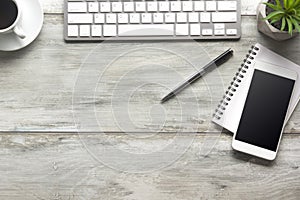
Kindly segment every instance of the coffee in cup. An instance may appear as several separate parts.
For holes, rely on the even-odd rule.
[[[18,23],[21,15],[21,11],[18,6],[17,2],[14,0],[0,0],[0,34],[4,34],[8,33],[13,32],[21,38],[25,38],[25,36],[24,32]]]

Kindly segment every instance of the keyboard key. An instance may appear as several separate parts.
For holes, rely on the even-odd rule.
[[[116,14],[106,14],[106,23],[111,24],[115,24],[116,22],[116,18],[117,18]]]
[[[136,12],[145,12],[146,10],[146,3],[144,2],[136,2],[135,4],[136,8],[135,6],[136,10]]]
[[[214,25],[214,34],[217,35],[225,35],[225,24],[223,23],[217,23],[215,24]]]
[[[177,11],[175,12],[181,11],[181,2],[179,1],[171,1],[171,11]]]
[[[236,22],[237,20],[237,13],[235,12],[214,12],[216,13],[212,13],[212,22]]]
[[[209,23],[211,20],[211,14],[207,12],[201,12],[200,15],[200,22],[207,23]]]
[[[153,16],[153,22],[156,23],[163,23],[164,19],[163,18],[163,13],[154,13]]]
[[[223,23],[215,23],[214,25],[214,29],[225,29],[225,24]]]
[[[142,15],[141,13],[142,19],[142,23],[152,23],[152,14],[148,13],[143,13]]]
[[[99,24],[100,23],[104,23],[105,21],[105,15],[103,14],[95,14],[94,17],[94,23]]]
[[[108,2],[100,2],[100,11],[103,12],[110,12],[111,10],[110,3]]]
[[[93,21],[93,15],[91,14],[68,14],[68,23],[71,24],[91,24]]]
[[[215,29],[214,32],[215,35],[225,35],[225,29]]]
[[[117,34],[117,32],[116,25],[103,25],[103,36],[116,36]]]
[[[182,1],[182,10],[185,11],[192,11],[193,9],[193,2],[191,1]]]
[[[227,29],[226,32],[227,35],[236,35],[237,33],[237,29]]]
[[[163,36],[172,36],[174,33],[174,25],[170,24],[140,24],[138,25],[120,25],[119,28],[119,36]]]
[[[207,36],[211,36],[213,34],[213,30],[211,29],[202,29],[202,35]]]
[[[165,2],[161,1],[163,2],[159,2],[159,11],[165,12],[169,11],[169,2]]]
[[[199,36],[200,34],[200,24],[190,24],[190,35]]]
[[[158,6],[157,2],[147,2],[147,8],[148,12],[154,12],[158,11]]]
[[[187,22],[187,13],[178,13],[176,14],[177,18],[177,22],[182,23]]]
[[[199,22],[199,13],[188,13],[188,21],[191,22]]]
[[[100,12],[99,11],[99,6],[98,2],[89,2],[88,4],[88,8],[89,12],[94,13]]]
[[[144,0],[136,1],[130,0],[126,1],[90,0],[66,0],[67,9],[65,10],[67,19],[67,23],[65,26],[67,39],[74,40],[90,40],[104,40],[104,37],[115,37],[132,36],[156,36],[152,39],[160,38],[158,36],[174,36],[169,38],[189,38],[185,36],[193,36],[202,39],[225,39],[234,38],[240,34],[239,13],[240,13],[239,2],[235,0]]]
[[[92,25],[92,29],[91,27],[92,31],[92,35],[91,33],[92,37],[98,37],[102,36],[102,26],[100,25]]]
[[[168,23],[175,23],[176,19],[175,21],[175,13],[165,13],[165,22]]]
[[[76,12],[87,12],[87,3],[85,2],[69,2],[68,5],[68,11],[69,13]]]
[[[197,11],[204,11],[204,1],[194,1],[194,10]]]
[[[225,35],[225,30],[215,30],[214,34],[217,35]]]
[[[188,24],[176,24],[176,35],[189,35],[189,29]]]
[[[123,8],[122,10],[122,3],[120,2],[112,2],[112,11],[115,12],[122,12]]]
[[[128,14],[126,13],[121,13],[123,14],[118,14],[118,23],[122,24],[123,23],[128,23]]]
[[[134,10],[134,3],[132,2],[124,2],[124,12],[133,12]]]
[[[218,1],[218,10],[221,11],[233,11],[237,10],[237,2],[235,1]]]
[[[78,26],[76,25],[68,25],[68,36],[71,37],[77,37],[78,35]]]
[[[136,13],[131,13],[130,16],[130,23],[140,23],[140,14]]]
[[[90,25],[80,25],[80,36],[83,37],[89,37],[90,35]]]
[[[206,11],[216,11],[216,1],[206,1]]]

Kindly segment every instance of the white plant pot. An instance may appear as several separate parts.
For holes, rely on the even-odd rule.
[[[258,5],[257,10],[257,27],[259,31],[273,39],[279,41],[290,39],[298,35],[298,32],[294,31],[292,35],[291,35],[286,31],[282,31],[276,28],[269,23],[268,20],[264,20],[264,19],[266,16],[266,5],[262,3],[267,2],[269,1],[267,0],[262,0],[260,4]]]

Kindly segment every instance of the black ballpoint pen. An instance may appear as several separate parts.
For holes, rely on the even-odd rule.
[[[193,75],[187,80],[177,87],[171,92],[167,95],[161,100],[161,103],[163,103],[167,101],[178,94],[180,92],[188,86],[196,81],[208,72],[215,68],[214,67],[214,66],[218,67],[219,66],[226,62],[233,54],[233,50],[231,49],[229,49],[227,50],[219,56],[207,64],[199,71]]]

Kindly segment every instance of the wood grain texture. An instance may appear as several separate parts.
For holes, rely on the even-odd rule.
[[[132,173],[108,167],[109,163],[102,163],[94,159],[86,150],[77,135],[64,135],[60,134],[44,135],[23,135],[13,134],[11,135],[1,135],[0,152],[0,176],[1,180],[0,187],[0,199],[12,200],[47,199],[124,199],[133,200],[146,199],[159,200],[172,199],[176,200],[187,199],[271,199],[299,199],[300,191],[299,173],[300,157],[300,141],[296,135],[285,135],[276,161],[270,163],[250,156],[233,151],[230,146],[231,135],[214,135],[217,142],[214,147],[208,155],[201,154],[202,143],[206,136],[202,134],[188,136],[195,137],[194,141],[180,158],[161,169],[146,173]],[[139,140],[127,135],[113,134],[107,136],[96,134],[98,135],[86,135],[89,147],[110,147],[130,150],[134,149],[141,152],[145,150],[142,144],[147,145],[151,144],[153,149],[159,149],[164,141],[172,141],[174,134],[163,134],[156,139],[150,138]],[[151,160],[143,159],[136,162],[141,166],[162,160],[161,157],[154,156]],[[129,159],[128,162],[121,162],[122,166],[133,166]],[[111,153],[111,157],[118,159],[118,155]],[[167,152],[161,151],[161,155]],[[145,154],[145,159],[149,155]]]
[[[233,151],[230,146],[232,137],[228,134],[220,134],[218,127],[210,127],[210,116],[213,109],[211,96],[201,95],[207,92],[206,82],[201,81],[180,95],[182,102],[193,103],[195,93],[201,106],[200,115],[196,115],[194,110],[185,110],[181,113],[178,104],[174,101],[164,108],[166,112],[171,110],[172,118],[166,118],[166,126],[160,132],[163,109],[157,105],[158,98],[166,92],[166,88],[159,90],[153,84],[147,85],[128,101],[132,120],[137,129],[121,124],[126,130],[120,129],[120,124],[115,123],[114,111],[122,117],[126,111],[122,110],[124,102],[122,98],[113,102],[115,110],[110,110],[111,98],[114,94],[124,97],[124,91],[131,91],[135,81],[145,78],[145,73],[138,73],[131,64],[142,63],[160,58],[165,67],[172,62],[171,68],[184,78],[191,73],[191,68],[176,56],[164,51],[152,51],[158,44],[162,45],[161,49],[172,46],[172,42],[153,43],[133,42],[114,43],[106,42],[96,49],[102,64],[107,62],[129,49],[135,48],[139,50],[137,54],[127,53],[120,62],[115,62],[106,72],[95,88],[96,98],[82,88],[79,93],[77,104],[73,104],[74,89],[83,62],[90,50],[98,46],[94,43],[84,43],[66,44],[63,40],[63,0],[41,0],[46,14],[42,33],[32,45],[18,52],[0,52],[0,133],[0,199],[13,200],[49,199],[58,200],[115,199],[136,200],[143,199],[160,200],[175,199],[188,199],[299,199],[300,193],[299,174],[300,158],[300,142],[298,134],[284,134],[277,159],[273,163]],[[299,38],[282,43],[273,41],[256,32],[255,10],[258,0],[242,0],[243,21],[242,26],[243,35],[240,41],[202,41],[198,43],[202,49],[195,52],[191,51],[192,44],[188,42],[178,42],[182,54],[190,53],[191,59],[203,56],[203,60],[215,57],[230,46],[235,50],[234,57],[218,70],[218,77],[211,73],[212,78],[221,78],[225,86],[220,88],[221,83],[217,82],[210,85],[218,95],[222,96],[222,91],[229,82],[251,45],[258,42],[298,63],[300,50]],[[166,86],[173,86],[177,80],[165,74],[166,70],[149,70],[145,69],[152,82],[166,80]],[[300,133],[300,109],[298,105],[285,130],[286,133]],[[92,123],[93,117],[89,112],[84,121],[76,122],[76,110],[85,115],[87,111],[95,111],[102,128]],[[100,65],[87,73],[87,81],[96,76],[106,65]],[[125,82],[121,87],[115,84],[123,77]],[[98,133],[75,133],[78,129]],[[93,58],[89,64],[97,64]],[[118,118],[117,122],[124,122],[123,118]],[[146,133],[134,133],[138,130]],[[206,131],[200,134],[193,133]],[[191,131],[190,127],[196,128]]]
[[[242,38],[238,41],[202,41],[197,44],[199,49],[195,51],[190,50],[196,42],[156,42],[152,43],[134,42],[106,42],[97,47],[98,43],[64,43],[62,36],[63,28],[63,17],[59,15],[46,15],[42,33],[32,45],[18,52],[0,52],[0,81],[2,86],[0,90],[0,100],[1,118],[0,131],[76,131],[78,127],[83,131],[92,131],[115,132],[121,131],[144,132],[151,131],[174,132],[178,131],[189,132],[218,131],[210,123],[211,116],[217,102],[222,97],[223,93],[246,54],[250,46],[258,42],[283,55],[295,62],[300,63],[298,56],[300,52],[298,39],[286,41],[284,46],[279,42],[274,42],[257,32],[255,17],[243,17]],[[229,47],[234,49],[235,53],[233,58],[205,79],[198,82],[179,95],[179,102],[185,102],[191,105],[183,104],[187,110],[183,110],[175,100],[169,102],[162,107],[158,104],[161,97],[169,91],[166,87],[171,88],[190,74],[194,72],[194,69],[176,56],[164,51],[166,47],[175,49],[183,54],[189,54],[191,59],[200,60],[200,66],[210,59],[215,57]],[[81,99],[77,99],[76,106],[72,101],[74,97],[74,87],[78,82],[78,72],[82,69],[81,65],[92,48],[96,48],[92,57],[85,66],[90,66],[92,70],[84,74],[87,81],[95,78],[97,85],[92,85],[90,93],[77,93]],[[300,112],[298,106],[284,131],[288,133],[300,133]],[[137,81],[144,78],[153,83],[164,84],[164,89],[158,85],[148,85],[137,91],[139,85]],[[87,114],[84,121],[74,122],[74,110],[80,114]],[[155,70],[149,66],[136,71],[136,67],[151,64],[153,60],[159,60]],[[106,64],[117,58],[121,58],[107,69]],[[129,49],[139,49],[139,53],[128,53]],[[168,79],[170,70],[177,74]],[[212,98],[208,93],[209,89],[215,93]],[[199,112],[195,112],[194,104],[198,105]],[[94,114],[101,125],[96,123]],[[101,77],[99,82],[94,75]],[[153,52],[153,48],[161,49]],[[89,86],[81,82],[81,86]],[[129,112],[132,116],[124,116]],[[166,126],[161,127],[166,120]],[[132,120],[135,124],[128,124]],[[102,77],[100,72],[105,72]],[[166,119],[161,118],[166,114]],[[125,52],[128,54],[120,56]],[[137,72],[132,74],[127,72]]]

